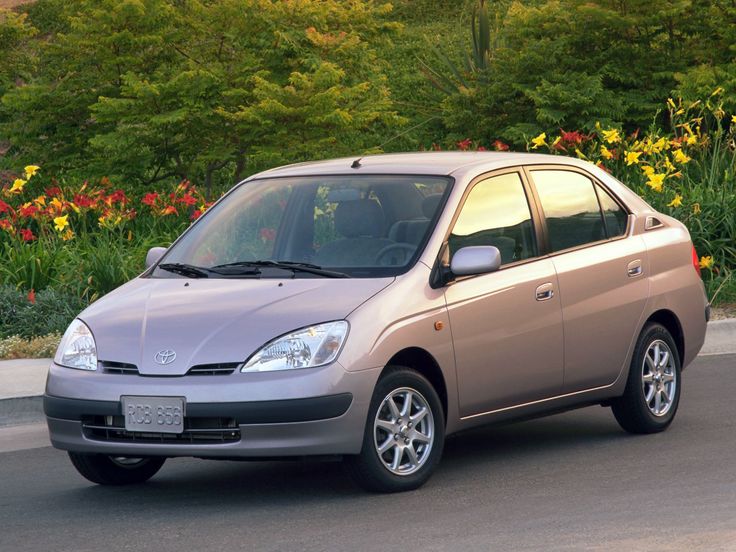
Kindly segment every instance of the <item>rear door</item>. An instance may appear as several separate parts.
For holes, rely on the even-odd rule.
[[[470,417],[559,394],[562,384],[562,318],[554,266],[551,259],[539,257],[537,226],[531,212],[537,211],[529,196],[522,170],[512,170],[480,179],[470,186],[447,240],[450,258],[459,249],[467,246],[490,245],[497,247],[501,252],[502,266],[497,272],[477,276],[460,278],[448,285],[445,292],[455,351],[461,417]]]
[[[600,183],[582,170],[557,167],[531,167],[527,170],[543,214],[546,246],[557,274],[564,325],[564,393],[573,392],[612,384],[622,369],[648,296],[648,266],[645,244],[640,236],[628,236],[629,216],[624,206]]]

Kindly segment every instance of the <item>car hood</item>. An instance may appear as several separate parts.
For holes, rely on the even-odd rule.
[[[358,306],[393,282],[394,278],[370,279],[339,279],[311,278],[282,280],[272,279],[224,279],[138,278],[119,288],[90,306],[79,316],[90,328],[96,340],[98,360],[134,364],[142,375],[184,375],[192,366],[204,364],[243,362],[270,340],[296,329],[321,322],[343,319]],[[157,353],[166,350],[175,351],[176,357],[170,364],[162,365],[154,361]]]

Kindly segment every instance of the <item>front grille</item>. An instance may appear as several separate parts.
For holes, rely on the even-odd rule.
[[[240,363],[234,362],[236,363],[227,363],[207,364],[192,366],[187,373],[187,375],[231,375],[236,369],[240,367]]]
[[[100,361],[100,364],[105,373],[123,375],[137,375],[139,374],[137,366],[131,364],[119,362],[109,361]]]
[[[205,364],[193,366],[187,371],[186,376],[229,375],[235,372],[242,364],[238,362],[232,362],[230,363],[225,363]],[[165,375],[152,375],[140,374],[137,366],[133,364],[111,361],[100,361],[100,365],[104,373],[120,375],[139,375],[149,377],[183,377],[179,374]]]
[[[85,437],[92,440],[110,442],[143,443],[211,444],[238,442],[242,436],[234,418],[225,418],[209,417],[205,418],[189,417],[184,417],[184,431],[180,434],[137,432],[131,432],[124,429],[124,416],[86,416],[81,419]]]

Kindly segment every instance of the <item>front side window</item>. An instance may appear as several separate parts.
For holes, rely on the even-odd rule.
[[[283,277],[286,266],[275,267],[274,263],[311,265],[352,277],[370,277],[394,275],[405,271],[417,257],[431,230],[432,223],[451,182],[445,177],[390,175],[382,176],[355,176],[351,175],[261,179],[242,184],[201,218],[167,253],[154,273],[154,277],[172,277],[172,269],[181,274],[197,275],[192,266],[208,277]],[[292,270],[294,277],[319,277],[318,273]]]
[[[606,231],[593,182],[585,176],[577,172],[561,170],[532,170],[531,174],[537,191],[546,220],[551,252],[567,249],[606,239]]]
[[[530,209],[521,179],[519,174],[514,172],[489,178],[476,184],[469,194],[462,208],[448,241],[451,256],[460,248],[470,246],[494,246],[499,249],[503,265],[533,257],[537,254]]]

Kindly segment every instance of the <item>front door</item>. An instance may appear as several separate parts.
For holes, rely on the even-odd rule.
[[[455,350],[461,417],[468,417],[554,396],[560,393],[563,375],[563,342],[562,319],[557,279],[552,261],[538,256],[537,234],[532,219],[527,192],[520,172],[512,171],[481,180],[474,185],[466,197],[448,240],[450,257],[462,247],[480,245],[496,246],[501,253],[502,263],[500,270],[489,274],[459,279],[447,286],[445,293]]]

